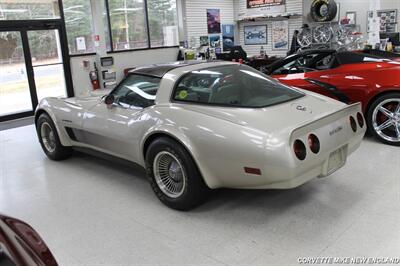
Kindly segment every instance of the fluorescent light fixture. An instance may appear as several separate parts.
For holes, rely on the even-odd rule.
[[[112,10],[113,11],[138,11],[144,9],[142,8],[119,8]]]
[[[0,12],[5,13],[23,13],[29,11],[26,9],[0,9]]]

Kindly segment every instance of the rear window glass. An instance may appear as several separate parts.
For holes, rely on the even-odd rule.
[[[284,85],[260,72],[250,67],[242,65],[227,65],[189,72],[179,82],[174,91],[173,98],[176,101],[180,101],[214,105],[242,107],[266,107],[295,99],[303,96],[303,93]]]

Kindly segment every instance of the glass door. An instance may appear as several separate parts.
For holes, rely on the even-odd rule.
[[[31,96],[27,70],[23,46],[21,31],[0,31],[0,117],[17,113],[32,112],[33,110],[33,105]]]
[[[41,100],[46,97],[64,97],[73,95],[68,53],[65,39],[65,34],[60,34],[63,29],[60,22],[39,22],[40,24],[32,26],[26,23],[18,27],[11,24],[2,30],[0,26],[0,122],[30,116],[32,116],[36,107]],[[60,36],[64,36],[63,40]]]
[[[35,84],[37,98],[38,102],[46,97],[63,97],[67,96],[63,61],[59,33],[58,29],[53,29],[49,30],[33,30],[27,31],[27,35],[31,59]]]

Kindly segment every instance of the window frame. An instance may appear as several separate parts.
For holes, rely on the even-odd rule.
[[[107,54],[135,51],[150,50],[154,49],[173,48],[178,48],[179,44],[171,46],[158,46],[152,47],[151,44],[151,40],[149,22],[149,12],[148,7],[147,0],[143,0],[144,4],[144,9],[145,21],[147,37],[147,47],[145,48],[132,48],[128,49],[114,50],[112,31],[111,24],[110,15],[109,4],[109,0],[103,0],[105,1],[105,5],[107,20],[107,26],[109,30],[108,29],[108,34],[110,42],[110,46],[111,50],[107,51]],[[179,30],[179,24],[178,26],[178,32]],[[178,5],[177,8],[178,10]],[[178,11],[177,14],[178,16]],[[177,20],[178,22],[178,17]]]
[[[259,109],[266,108],[285,103],[299,99],[307,95],[303,92],[291,87],[289,88],[299,93],[299,96],[297,97],[280,102],[264,106],[257,107],[251,106],[239,106],[230,104],[216,103],[206,103],[195,101],[186,100],[181,100],[175,99],[176,90],[178,89],[178,86],[185,77],[189,75],[194,71],[199,71],[216,68],[220,67],[222,66],[212,66],[190,71],[186,73],[185,73],[177,79],[174,85],[169,98],[170,103],[183,104],[191,104],[203,106],[216,107],[230,108],[249,109]],[[226,65],[224,66],[230,66],[228,65],[230,64]]]

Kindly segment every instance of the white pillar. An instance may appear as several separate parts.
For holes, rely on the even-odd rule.
[[[95,34],[99,36],[99,40],[96,44],[95,42],[96,50],[96,54],[99,56],[106,56],[107,52],[106,44],[105,39],[105,28],[103,16],[103,11],[105,11],[104,1],[94,0],[90,0],[92,13],[93,23],[93,38],[95,38]]]

